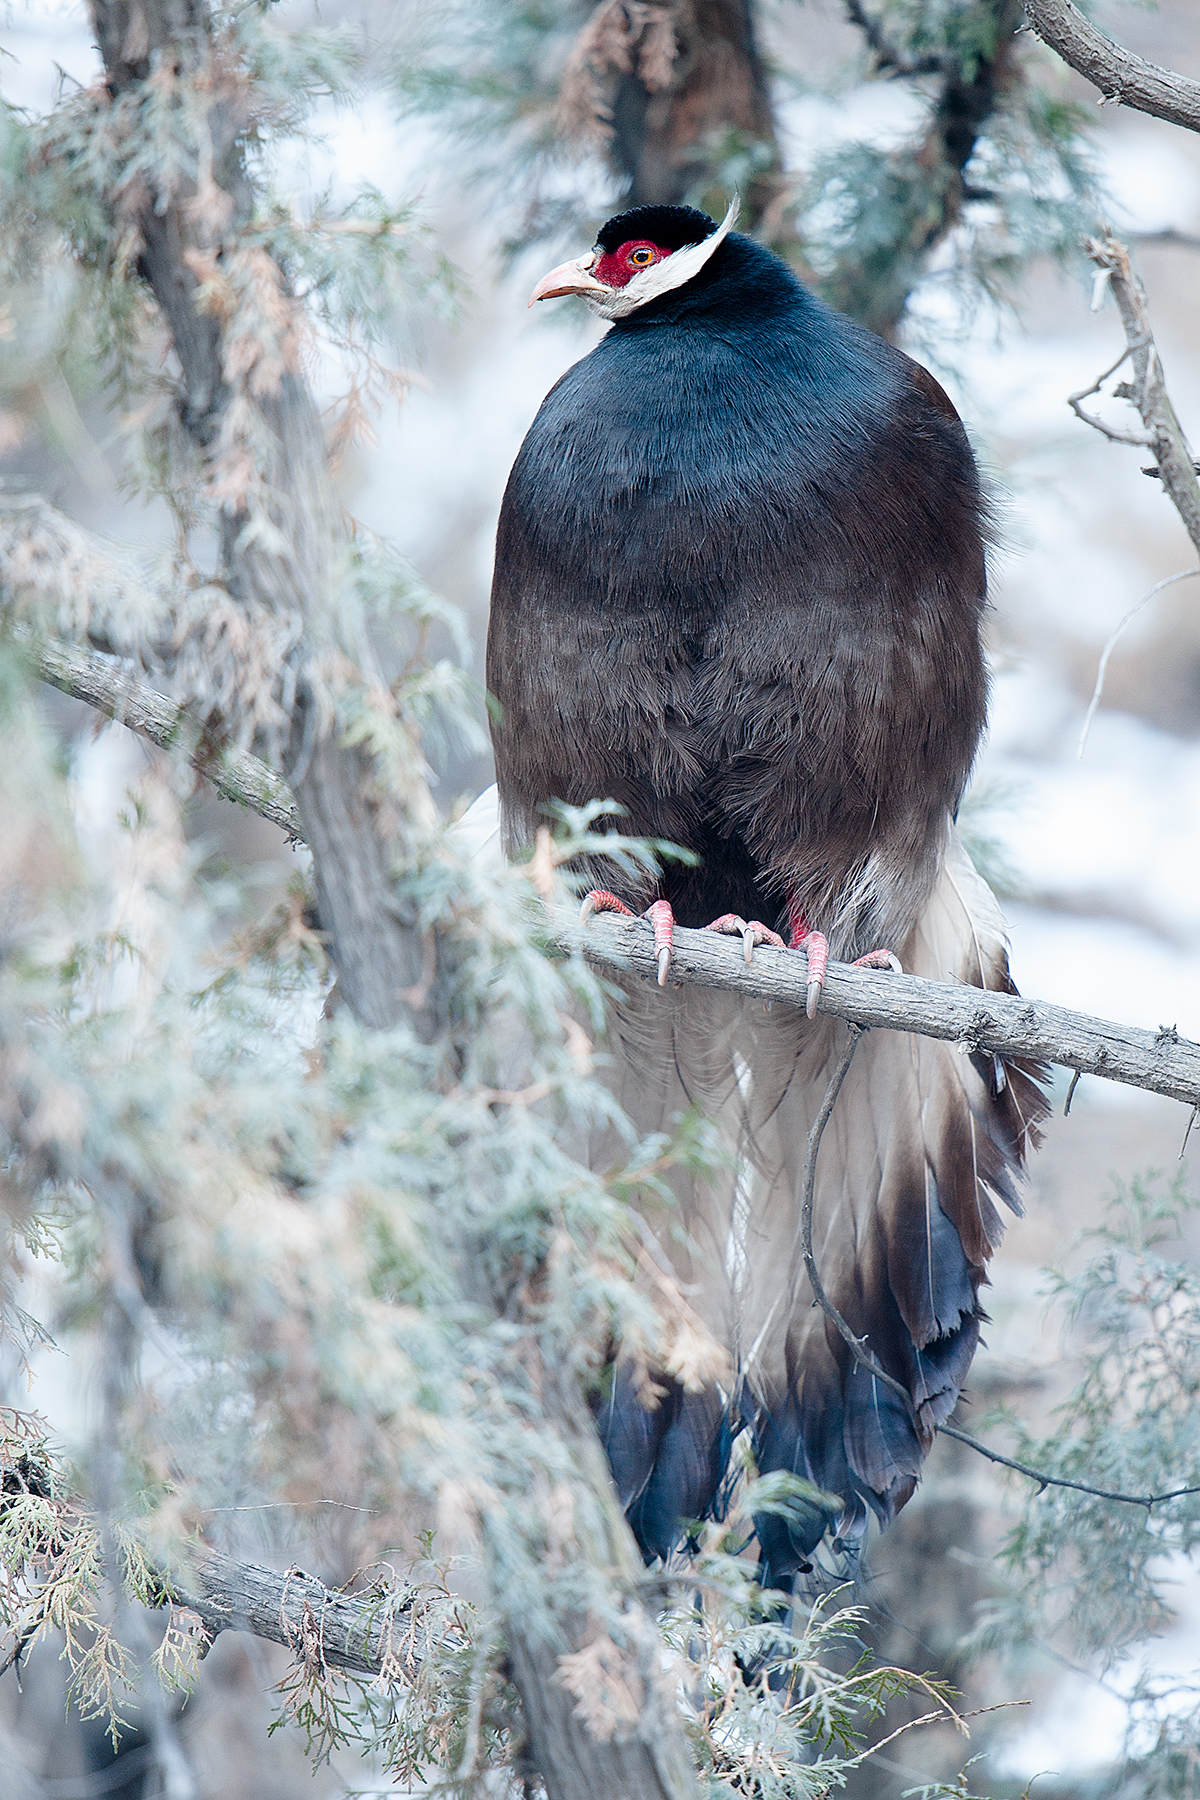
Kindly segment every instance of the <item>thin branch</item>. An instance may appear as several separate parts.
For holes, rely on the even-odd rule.
[[[1020,996],[829,962],[819,1010],[860,1025],[906,1031],[954,1042],[968,1051],[1051,1063],[1163,1094],[1191,1106],[1200,1105],[1200,1045],[1161,1027],[1158,1032],[1111,1022]],[[670,978],[677,984],[708,986],[803,1009],[808,964],[803,951],[757,948],[750,966],[744,962],[741,946],[712,932],[676,928]],[[600,964],[625,969],[656,982],[653,930],[647,919],[626,920],[608,914],[592,918],[585,927],[573,925],[559,936],[562,946]]]
[[[1101,239],[1088,239],[1084,248],[1098,271],[1098,280],[1107,280],[1119,310],[1126,337],[1126,351],[1091,388],[1071,397],[1069,403],[1080,417],[1111,440],[1136,445],[1148,444],[1154,451],[1159,476],[1197,551],[1200,552],[1200,485],[1194,460],[1168,394],[1142,285],[1132,269],[1127,247],[1111,234]],[[1098,390],[1102,382],[1128,358],[1133,360],[1134,380],[1117,387],[1115,396],[1129,400],[1138,408],[1146,434],[1117,431],[1083,410],[1077,402]]]
[[[1143,607],[1162,590],[1181,581],[1200,576],[1200,567],[1179,572],[1156,583],[1123,617],[1108,638],[1101,653],[1094,690],[1078,740],[1077,755],[1081,760],[1091,727],[1102,696],[1109,659],[1116,644],[1126,627]]]
[[[1091,385],[1068,396],[1068,404],[1080,420],[1099,432],[1110,441],[1141,448],[1150,447],[1151,438],[1145,432],[1131,432],[1120,428],[1112,427],[1095,415],[1085,410],[1081,403],[1085,399],[1100,392],[1103,384],[1123,365],[1135,346],[1127,345],[1115,362],[1097,377]]]
[[[1017,1460],[1009,1458],[990,1448],[966,1432],[947,1424],[942,1424],[937,1428],[940,1433],[963,1443],[988,1459],[1038,1482],[1042,1487],[1055,1486],[1081,1492],[1110,1501],[1141,1506],[1148,1510],[1171,1499],[1200,1493],[1200,1486],[1181,1487],[1158,1495],[1138,1495],[1103,1489],[1081,1482],[1054,1476]]]
[[[195,721],[187,707],[155,691],[118,659],[51,638],[37,637],[20,626],[13,633],[28,649],[43,680],[94,707],[168,751],[192,743],[187,755],[194,768],[226,799],[251,809],[282,829],[295,845],[302,842],[298,816],[287,783],[259,758],[235,748],[217,746],[196,731]]]
[[[1095,27],[1070,0],[1025,0],[1025,11],[1032,30],[1072,68],[1100,90],[1104,100],[1133,108],[1200,133],[1200,83],[1151,63],[1129,51]]]
[[[820,1009],[861,1026],[910,1031],[1004,1057],[1040,1060],[1155,1092],[1200,1107],[1200,1045],[1173,1033],[1126,1026],[1018,996],[829,963]],[[30,641],[43,678],[168,748],[177,744],[184,709],[140,683],[113,659],[50,640]],[[740,992],[765,1001],[804,1006],[808,962],[802,951],[758,949],[750,966],[734,943],[713,933],[677,928],[672,965],[674,982]],[[250,753],[226,750],[219,755],[194,753],[192,763],[227,798],[262,814],[299,841],[298,821],[281,778]],[[599,963],[658,980],[653,935],[649,921],[604,915],[584,928],[573,924],[560,935],[561,946]]]
[[[1017,996],[829,963],[820,1009],[862,1026],[911,1031],[1004,1057],[1040,1060],[1162,1094],[1194,1107],[1200,1105],[1200,1045],[1173,1033],[1126,1026]],[[42,678],[167,747],[178,746],[184,709],[140,683],[113,659],[53,640],[30,641]],[[732,990],[770,1002],[804,1006],[808,964],[803,952],[758,948],[750,966],[730,941],[708,932],[678,928],[671,977],[677,983]],[[225,797],[264,815],[299,842],[299,825],[282,779],[249,752],[193,753],[193,764]],[[657,979],[653,932],[648,922],[607,916],[563,931],[561,946],[601,964]]]

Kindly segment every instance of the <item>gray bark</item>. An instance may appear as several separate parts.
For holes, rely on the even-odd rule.
[[[1094,26],[1071,0],[1025,0],[1025,11],[1032,29],[1074,69],[1100,90],[1105,99],[1139,110],[1194,131],[1200,131],[1200,83],[1151,63],[1125,49]]]
[[[224,799],[250,808],[283,830],[294,844],[303,841],[299,818],[286,782],[258,757],[232,747],[216,745],[197,734],[187,706],[158,693],[121,661],[59,640],[32,637],[27,631],[17,631],[18,640],[28,644],[41,678],[61,691],[92,706],[165,750],[186,749],[190,762]]]
[[[301,662],[288,773],[302,831],[313,856],[320,916],[343,1000],[363,1025],[379,1029],[407,1024],[426,1039],[436,1031],[437,1004],[426,975],[429,950],[414,922],[397,907],[392,871],[406,857],[406,820],[402,805],[383,799],[368,755],[343,743],[323,725],[318,694]],[[276,448],[269,471],[272,519],[287,546],[282,553],[242,540],[238,519],[227,519],[224,534],[226,585],[252,611],[300,618],[320,649],[340,638],[331,585],[344,544],[344,527],[329,477],[320,420],[312,396],[297,375],[285,373],[275,394],[260,399],[262,419]],[[505,1613],[507,1636],[533,1755],[553,1800],[591,1795],[597,1768],[603,1768],[605,1800],[683,1800],[697,1791],[682,1727],[673,1706],[648,1707],[643,1731],[604,1743],[581,1723],[574,1698],[555,1678],[561,1655],[587,1645],[591,1623],[565,1614],[549,1588],[540,1625],[531,1630],[521,1610]],[[248,194],[239,155],[239,89],[216,67],[206,0],[92,0],[92,13],[112,95],[119,97],[146,79],[156,58],[170,62],[207,93],[213,179],[232,200],[231,233],[248,215]],[[142,266],[170,331],[182,371],[181,417],[202,456],[216,446],[229,396],[219,319],[200,313],[188,252],[221,253],[205,235],[187,182],[148,195],[138,221],[145,245]],[[570,1430],[576,1487],[590,1508],[616,1506],[591,1425],[584,1434]],[[644,1661],[655,1633],[649,1615],[631,1598],[625,1607]],[[632,1538],[618,1510],[607,1551],[620,1544],[625,1559],[635,1557]],[[407,801],[413,818],[429,803],[416,774]],[[610,1555],[593,1571],[600,1577],[614,1566]],[[360,644],[339,645],[354,657]]]
[[[1179,1036],[1172,1023],[1152,1030],[1126,1026],[1027,998],[829,962],[819,1009],[860,1025],[905,1030],[960,1043],[968,1050],[1048,1061],[1084,1073],[1141,1087],[1194,1106],[1200,1105],[1200,1044]],[[748,968],[739,945],[714,933],[676,928],[671,974],[674,980],[740,992],[804,1009],[808,963],[802,951],[759,948]],[[657,980],[653,935],[649,921],[605,917],[566,932],[561,941],[599,963],[629,968],[649,981]]]
[[[283,1573],[253,1563],[239,1562],[213,1551],[200,1556],[189,1573],[166,1583],[173,1603],[198,1613],[211,1639],[225,1629],[242,1630],[299,1652],[314,1635],[325,1663],[357,1674],[378,1675],[389,1652],[405,1667],[403,1640],[407,1630],[405,1616],[411,1604],[406,1594],[382,1589],[370,1595],[345,1595],[296,1568]]]
[[[1101,240],[1089,240],[1086,247],[1090,260],[1107,275],[1119,311],[1135,379],[1114,391],[1137,407],[1146,430],[1146,441],[1154,453],[1160,480],[1176,508],[1196,550],[1200,553],[1200,488],[1195,463],[1169,395],[1142,285],[1132,268],[1127,246],[1111,235]],[[1108,435],[1120,437],[1076,407],[1081,416]]]

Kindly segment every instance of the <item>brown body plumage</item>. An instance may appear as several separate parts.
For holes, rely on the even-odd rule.
[[[783,928],[798,909],[842,957],[888,943],[917,974],[1007,987],[1003,928],[990,895],[951,839],[951,822],[983,728],[986,681],[980,634],[985,601],[983,511],[972,453],[951,404],[926,371],[817,303],[770,252],[733,235],[690,280],[635,309],[549,395],[514,466],[499,525],[487,671],[503,713],[494,733],[502,813],[510,847],[527,840],[546,802],[612,797],[627,809],[622,828],[669,839],[697,852],[696,867],[669,866],[655,889],[606,872],[606,883],[639,908],[660,894],[690,926],[730,910]],[[667,1553],[682,1518],[711,1506],[733,1421],[752,1426],[761,1468],[789,1467],[844,1498],[843,1540],[860,1531],[868,1505],[886,1519],[910,1495],[933,1427],[953,1407],[978,1337],[978,1289],[1000,1229],[993,1198],[1016,1204],[1013,1181],[1041,1100],[1027,1073],[907,1036],[878,1032],[861,1047],[825,1139],[817,1193],[816,1247],[829,1295],[913,1397],[911,1412],[863,1373],[811,1299],[796,1247],[800,1171],[809,1124],[823,1092],[840,1027],[713,994],[632,992],[612,1023],[618,1093],[639,1126],[659,1130],[699,1101],[736,1145],[740,1176],[678,1185],[689,1250],[664,1219],[660,1245],[700,1296],[708,1325],[729,1348],[735,1373],[729,1392],[669,1396],[651,1412],[618,1372],[600,1420],[616,1478],[647,1555]],[[827,1521],[759,1521],[772,1578],[788,1581]],[[607,226],[600,243],[626,235],[695,242],[697,215],[648,208]]]

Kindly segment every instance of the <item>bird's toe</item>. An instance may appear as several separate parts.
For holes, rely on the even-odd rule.
[[[888,969],[897,974],[903,974],[903,968],[900,960],[891,949],[880,947],[856,959],[853,966],[876,969]]]
[[[630,907],[608,890],[596,889],[588,892],[581,905],[580,914],[581,923],[585,922],[595,913],[609,911],[630,918],[636,916]]]
[[[792,946],[805,950],[808,963],[808,978],[806,992],[806,1015],[811,1019],[816,1016],[821,992],[824,985],[828,958],[828,942],[825,936],[817,931],[808,931],[800,941]]]
[[[674,914],[670,903],[665,900],[657,900],[648,907],[644,916],[650,919],[653,927],[656,953],[658,986],[665,987],[673,950]]]
[[[780,948],[787,947],[781,936],[758,920],[747,921],[737,914],[728,913],[709,923],[705,930],[727,935],[740,935],[742,939],[744,959],[747,965],[751,964],[755,947],[765,944]]]

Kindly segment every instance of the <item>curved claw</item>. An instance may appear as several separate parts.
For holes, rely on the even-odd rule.
[[[888,948],[878,948],[856,959],[852,966],[879,969],[886,968],[897,974],[903,974],[903,967],[898,957]]]
[[[748,966],[752,963],[755,946],[767,944],[780,948],[786,948],[784,941],[777,933],[756,920],[746,921],[739,915],[730,913],[721,916],[703,928],[708,931],[726,935],[740,934],[743,944],[744,961]]]
[[[584,923],[595,913],[609,911],[628,917],[635,917],[634,911],[608,890],[597,889],[591,891],[585,896],[580,908],[580,922]]]
[[[806,991],[806,1014],[809,1019],[816,1018],[820,994],[824,984],[828,955],[828,944],[824,934],[810,930],[796,947],[804,949],[808,962],[808,981]]]
[[[665,987],[673,948],[674,914],[670,903],[664,900],[654,901],[643,916],[650,919],[653,927],[656,950],[657,979],[659,987]]]

